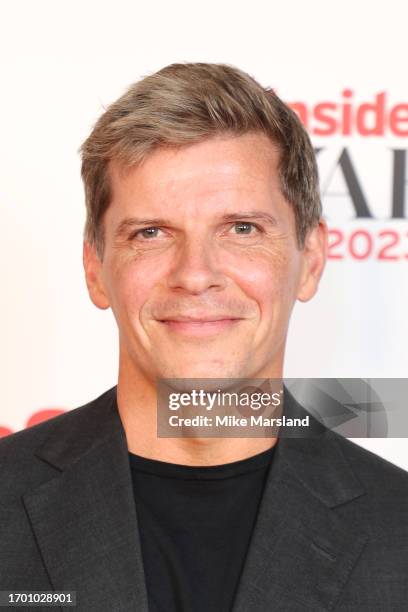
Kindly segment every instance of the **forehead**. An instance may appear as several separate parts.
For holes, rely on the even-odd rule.
[[[197,206],[203,211],[203,206],[215,202],[232,203],[238,198],[248,197],[268,199],[272,196],[277,197],[280,193],[278,170],[279,158],[279,149],[264,134],[250,133],[242,136],[226,137],[217,136],[191,145],[180,147],[164,147],[154,150],[139,165],[125,169],[112,160],[109,166],[112,197],[111,202],[112,214],[136,204],[147,206],[174,206],[178,203],[192,207]]]

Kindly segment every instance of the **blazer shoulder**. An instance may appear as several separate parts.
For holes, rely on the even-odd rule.
[[[9,435],[0,440],[0,474],[2,465],[12,463],[32,456],[36,449],[56,430],[71,432],[76,429],[79,431],[89,423],[92,419],[94,414],[102,404],[111,399],[117,387],[113,387],[97,398],[85,404],[50,419],[28,428]]]
[[[44,422],[6,437],[0,440],[0,507],[11,507],[22,494],[44,483],[53,477],[72,461],[73,462],[95,444],[104,439],[107,431],[111,429],[113,410],[116,386],[90,402]]]
[[[391,496],[394,500],[399,497],[408,503],[408,472],[400,467],[396,465],[350,440],[330,431],[330,436],[333,436],[340,447],[343,454],[351,466],[355,474],[368,491],[387,498],[389,500]]]

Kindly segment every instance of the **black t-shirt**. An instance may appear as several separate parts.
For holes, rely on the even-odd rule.
[[[149,612],[230,612],[255,522],[267,474],[274,450],[273,448],[246,459],[217,466],[187,466],[148,459],[129,453],[138,519],[149,606]]]

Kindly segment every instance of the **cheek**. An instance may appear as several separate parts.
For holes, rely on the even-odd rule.
[[[296,256],[282,252],[271,257],[269,253],[262,256],[249,254],[233,267],[233,274],[239,285],[247,295],[256,301],[263,312],[268,313],[274,310],[281,304],[288,305],[294,301],[298,270],[298,264]]]
[[[115,313],[126,313],[129,318],[133,318],[138,315],[144,304],[151,294],[160,274],[160,267],[151,263],[129,259],[126,261],[117,261],[111,267],[111,272],[109,276],[108,285],[112,308]]]

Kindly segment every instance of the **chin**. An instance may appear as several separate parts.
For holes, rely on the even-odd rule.
[[[202,363],[181,365],[177,367],[173,366],[165,369],[167,375],[162,374],[160,378],[189,379],[233,379],[250,377],[250,373],[244,373],[238,365],[235,367],[231,364],[210,363],[200,362]],[[219,389],[220,383],[217,382],[215,386]]]

